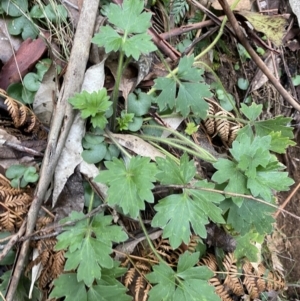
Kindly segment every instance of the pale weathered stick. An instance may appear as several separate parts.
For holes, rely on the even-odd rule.
[[[28,219],[26,231],[26,235],[29,235],[33,232],[38,214],[46,193],[46,191],[52,179],[53,174],[73,121],[74,115],[72,108],[68,103],[68,99],[76,93],[80,91],[83,80],[89,53],[90,45],[99,4],[99,0],[84,0],[75,36],[69,63],[64,80],[64,84],[61,91],[57,102],[49,135],[47,148],[45,154],[40,174],[40,178],[31,207],[28,213]],[[16,288],[23,270],[25,259],[28,253],[30,240],[23,243],[11,280],[6,296],[6,301],[13,301]]]

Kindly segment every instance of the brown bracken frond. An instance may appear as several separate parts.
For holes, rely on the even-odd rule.
[[[64,251],[55,251],[54,248],[57,242],[56,238],[52,237],[47,238],[42,238],[34,243],[33,248],[38,249],[39,255],[35,259],[29,263],[26,269],[27,273],[37,264],[41,263],[42,268],[40,276],[38,282],[39,287],[42,289],[46,288],[51,282],[61,274],[62,274],[65,262]],[[36,224],[36,229],[39,230],[40,235],[44,235],[46,233],[51,235],[51,231],[47,230],[46,232],[46,227],[50,225],[53,221],[53,218],[49,217],[40,217]],[[45,231],[42,230],[45,228]]]
[[[5,100],[4,102],[7,107],[8,114],[10,115],[14,124],[15,128],[19,128],[22,127],[25,132],[34,134],[38,136],[42,139],[47,138],[47,133],[42,124],[38,119],[34,113],[26,106],[20,102],[8,96],[6,92],[0,89],[0,94]]]
[[[224,257],[223,264],[225,268],[225,269],[228,273],[223,284],[226,285],[232,290],[235,295],[240,296],[244,295],[244,290],[242,284],[241,284],[237,274],[238,274],[236,263],[236,260],[231,252]]]
[[[9,180],[2,175],[0,175],[0,229],[9,231],[13,232],[20,227],[23,221],[24,216],[26,215],[30,204],[32,200],[32,197],[26,193],[24,189],[18,189],[11,187]]]
[[[221,139],[224,144],[230,146],[236,137],[238,131],[242,126],[240,123],[233,121],[235,115],[225,110],[215,101],[211,99],[205,98],[208,102],[209,107],[208,112],[209,115],[214,115],[215,118],[211,116],[204,120],[204,126],[206,130],[208,135],[213,137],[219,135]],[[229,121],[228,117],[231,119]]]

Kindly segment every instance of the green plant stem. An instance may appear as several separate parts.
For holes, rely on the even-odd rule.
[[[117,73],[115,81],[115,83],[112,95],[113,107],[113,114],[110,119],[110,129],[114,132],[115,132],[116,124],[116,120],[117,108],[119,92],[119,88],[122,75],[123,68],[124,62],[123,63],[124,57],[124,51],[121,50],[120,53],[118,62]]]
[[[150,248],[151,248],[152,251],[161,263],[166,264],[167,264],[163,259],[158,253],[154,246],[153,245],[151,240],[149,236],[146,228],[144,224],[140,214],[139,215],[138,217],[140,225],[145,236]]]
[[[93,207],[94,201],[94,191],[92,188],[92,191],[89,203],[88,212],[89,213],[91,212]],[[90,223],[90,219],[91,219],[89,216],[87,220],[88,224]]]
[[[189,148],[188,150],[191,154],[191,152],[195,153],[196,151],[196,156],[204,160],[212,163],[217,161],[217,159],[207,151],[190,140],[183,135],[172,129],[164,127],[157,125],[144,125],[143,128],[154,128],[162,130],[166,130],[170,132],[175,136],[179,138],[182,142],[183,141],[186,146],[190,146],[194,151],[191,151]],[[149,140],[162,142],[166,144],[170,144],[168,139],[151,136],[147,136],[143,135],[143,137],[147,137]],[[174,145],[173,146],[180,148],[182,148]]]
[[[179,165],[180,161],[179,159],[166,150],[162,147],[156,143],[152,141],[149,141],[149,143],[159,150],[162,153],[166,155],[166,157],[168,157]]]
[[[188,153],[205,161],[213,163],[217,161],[212,155],[205,151],[205,155],[202,155],[198,153],[198,152],[187,147],[182,146],[180,140],[178,143],[174,143],[174,142],[168,139],[158,137],[143,135],[136,135],[142,138],[147,138],[145,139],[150,140],[160,142],[174,147]]]
[[[114,138],[111,132],[107,129],[105,129],[105,132],[107,135],[114,143],[120,150],[120,151],[130,159],[131,159],[132,156],[128,153],[124,147]]]

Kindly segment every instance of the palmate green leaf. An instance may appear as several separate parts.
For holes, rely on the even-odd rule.
[[[138,60],[141,54],[147,54],[149,53],[157,50],[156,46],[153,43],[149,34],[145,33],[140,33],[142,34],[137,34],[132,36],[132,37],[126,39],[122,46],[122,49],[127,57],[133,56],[132,57],[136,60]]]
[[[192,180],[195,175],[196,171],[193,160],[189,160],[188,156],[186,153],[180,158],[180,162],[179,166],[171,159],[167,157],[166,159],[157,157],[156,161],[159,171],[156,176],[156,177],[161,184],[166,185],[170,184],[177,185],[181,185],[188,184]]]
[[[97,34],[92,38],[92,42],[96,44],[100,47],[105,47],[106,53],[109,53],[113,51],[116,52],[120,49],[121,49],[123,42],[123,37],[118,34],[116,30],[109,26],[101,26],[100,32]]]
[[[243,114],[251,121],[255,121],[261,113],[262,112],[262,108],[263,106],[261,104],[257,105],[257,104],[253,102],[250,107],[242,103],[240,109]]]
[[[228,211],[227,222],[229,224],[238,232],[242,235],[244,235],[254,228],[259,234],[266,234],[271,232],[273,228],[274,219],[271,214],[273,214],[277,209],[264,204],[256,201],[246,199],[239,208],[231,199],[227,199],[219,205],[223,208],[224,212]]]
[[[255,129],[257,135],[261,136],[265,136],[270,134],[272,132],[281,132],[282,137],[294,138],[293,132],[293,128],[286,125],[291,122],[292,118],[281,116],[275,116],[277,117],[268,120],[258,121],[256,121],[254,125]]]
[[[147,12],[142,12],[144,8],[144,3],[139,0],[124,0],[122,5],[118,5],[111,3],[109,7],[109,11],[108,16],[109,21],[120,29],[121,29],[128,34],[133,33],[141,33],[146,32],[151,25],[150,21],[151,17],[151,14]]]
[[[109,26],[102,26],[99,33],[95,35],[92,41],[94,43],[101,47],[101,46],[105,47],[105,51],[108,53],[112,51],[124,51],[125,55],[128,57],[132,56],[134,59],[138,60],[141,54],[147,54],[157,49],[153,42],[151,40],[151,36],[147,34],[147,30],[151,25],[150,20],[151,14],[147,12],[142,12],[144,5],[142,1],[138,0],[124,0],[122,6],[110,3],[108,16],[109,22],[115,25],[120,30],[116,30]],[[118,31],[123,33],[119,35]]]
[[[149,301],[155,301],[159,300],[170,301],[180,301],[184,300],[195,301],[220,301],[219,297],[214,292],[214,288],[208,284],[207,280],[213,276],[213,272],[205,266],[201,267],[194,267],[199,260],[199,252],[191,254],[186,252],[180,256],[176,272],[170,268],[167,264],[161,263],[158,265],[153,266],[153,272],[145,276],[151,283],[156,284],[149,292]]]
[[[223,158],[213,165],[218,170],[211,179],[219,184],[228,183],[224,191],[234,192],[232,193],[248,194],[249,189],[254,197],[260,196],[265,200],[271,202],[272,198],[272,190],[284,191],[289,189],[289,186],[293,184],[293,180],[289,179],[287,173],[282,172],[282,165],[278,164],[276,157],[269,152],[271,140],[270,136],[261,137],[257,136],[253,139],[244,133],[242,133],[233,143],[232,148],[230,151],[236,161],[233,162]],[[242,200],[234,198],[234,200],[239,205],[241,204]]]
[[[266,167],[268,163],[269,163],[271,159],[271,155],[269,151],[270,146],[271,138],[270,136],[260,137],[255,137],[253,140],[244,134],[238,136],[236,140],[233,143],[232,148],[230,151],[234,158],[239,162],[237,167],[241,170],[244,171],[246,176],[253,179],[256,175],[256,170],[258,166]]]
[[[112,252],[112,241],[119,242],[126,240],[127,236],[125,232],[123,232],[119,226],[112,226],[111,223],[112,217],[100,214],[95,216],[90,224],[85,220],[77,222],[75,226],[69,227],[65,227],[66,231],[58,236],[58,242],[55,247],[56,250],[66,249],[69,248],[65,255],[67,259],[65,266],[65,271],[70,271],[78,268],[77,273],[77,278],[78,282],[83,281],[87,286],[91,286],[95,279],[101,279],[101,267],[108,268],[113,268],[113,261],[110,255]],[[64,220],[65,221],[75,221],[84,217],[83,213],[72,212],[71,217]]]
[[[75,109],[79,109],[81,112],[81,117],[84,119],[91,117],[91,121],[94,127],[99,127],[103,130],[108,121],[107,120],[105,114],[109,109],[112,104],[109,100],[109,96],[107,96],[107,89],[103,88],[97,92],[89,93],[87,91],[83,91],[80,93],[78,93],[73,97],[69,99],[69,103],[71,103]]]
[[[133,299],[129,296],[125,294],[127,289],[116,279],[124,275],[127,270],[128,269],[119,267],[120,262],[114,261],[114,267],[109,269],[103,268],[102,271],[101,279],[96,281],[97,283],[90,288],[88,292],[88,301],[113,301],[117,300],[124,301],[129,301]]]
[[[50,294],[49,298],[58,298],[65,297],[64,301],[88,301],[87,296],[87,294],[84,282],[78,282],[77,280],[76,273],[69,273],[67,274],[61,274],[58,278],[54,280],[54,288]]]
[[[207,236],[205,225],[209,223],[209,218],[216,222],[221,223],[225,222],[222,216],[222,210],[217,207],[214,203],[220,203],[224,198],[223,196],[217,193],[209,191],[210,192],[193,189],[184,189],[183,193],[170,195],[160,200],[158,204],[154,207],[157,212],[152,221],[152,227],[159,227],[163,229],[163,237],[168,238],[173,249],[177,249],[182,242],[187,244],[189,241],[191,233],[191,227],[195,233],[204,238]],[[213,189],[214,185],[205,181],[200,181],[196,183],[196,187],[201,187]]]
[[[120,267],[120,262],[114,260],[114,264],[113,268],[108,269],[104,268],[102,270],[102,275],[100,280],[97,280],[97,283],[103,285],[117,285],[123,287],[123,286],[117,279],[124,275],[127,270],[127,268],[124,268]]]
[[[128,214],[135,219],[139,215],[139,210],[143,210],[145,207],[145,201],[152,203],[154,199],[151,189],[154,187],[153,182],[155,182],[155,175],[157,171],[155,163],[150,163],[150,158],[137,156],[131,158],[130,162],[126,163],[122,160],[113,157],[113,161],[105,162],[105,165],[108,170],[101,171],[99,175],[95,179],[95,181],[104,183],[109,186],[107,203],[111,205],[119,205],[123,210],[125,214]]]
[[[212,95],[209,89],[209,86],[205,84],[202,75],[203,71],[193,66],[194,60],[193,56],[180,58],[178,69],[178,74],[173,76],[172,78],[156,78],[154,88],[161,91],[159,95],[155,100],[161,110],[165,109],[167,105],[171,109],[176,108],[176,111],[181,113],[185,117],[191,112],[199,116],[203,119],[207,116],[208,105],[204,98]],[[176,95],[176,89],[179,82],[177,98]]]
[[[249,261],[254,262],[259,262],[258,253],[258,248],[253,244],[258,240],[259,234],[257,233],[249,232],[242,236],[240,236],[236,237],[237,246],[234,252],[234,255],[237,260],[241,258],[246,257]]]
[[[122,301],[129,301],[133,299],[128,295],[126,295],[126,288],[124,287],[119,286],[115,285],[113,286],[99,285],[93,285],[89,290],[87,296],[88,296],[88,300],[86,301],[117,301],[115,300]]]
[[[287,137],[283,137],[281,133],[282,132],[272,132],[268,135],[270,135],[272,139],[271,141],[270,150],[280,154],[282,154],[286,152],[286,148],[289,146],[295,146],[296,144],[297,143],[291,140]]]
[[[252,179],[248,179],[247,186],[251,191],[254,197],[260,196],[267,201],[272,201],[272,190],[279,191],[285,191],[289,190],[289,187],[295,182],[289,177],[287,172],[278,171],[277,169],[270,170],[272,169],[262,170],[258,171],[256,177]]]
[[[231,161],[227,159],[219,159],[213,166],[218,170],[212,175],[212,180],[219,184],[227,183],[224,190],[232,193],[243,194],[249,194],[249,190],[247,188],[247,178],[244,174],[238,167],[236,163]],[[234,202],[239,206],[243,203],[244,199],[243,197],[233,197]]]
[[[257,105],[253,102],[251,106],[246,106],[245,104],[241,104],[241,110],[248,119],[250,120],[250,124],[247,125],[239,131],[239,135],[245,134],[248,136],[254,136],[252,125],[255,130],[255,134],[262,137],[270,135],[272,139],[271,140],[270,150],[277,153],[284,153],[289,145],[295,145],[295,142],[291,140],[294,136],[293,135],[293,128],[290,126],[286,126],[291,122],[291,118],[280,116],[267,120],[259,121],[255,121],[260,114],[262,110],[262,105]]]

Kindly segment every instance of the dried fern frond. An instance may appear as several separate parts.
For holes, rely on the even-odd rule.
[[[64,257],[65,252],[62,250],[59,251],[54,253],[53,258],[53,263],[51,269],[51,271],[53,279],[57,278],[59,275],[63,273],[64,269],[65,259],[65,255]]]
[[[217,277],[214,277],[210,279],[209,282],[211,284],[215,287],[215,291],[217,295],[221,298],[222,301],[233,301],[231,297],[229,295],[227,291],[224,286]]]
[[[275,271],[271,271],[268,273],[267,280],[267,289],[268,291],[273,290],[277,291],[279,290],[283,290],[285,287],[285,282],[283,278],[279,273],[280,272]]]
[[[1,174],[0,181],[0,205],[1,209],[0,220],[0,227],[1,229],[14,232],[18,228],[19,228],[23,221],[23,218],[27,212],[30,204],[32,200],[32,197],[26,193],[21,189],[16,189],[10,186],[10,182]]]
[[[41,140],[47,137],[47,133],[42,124],[38,119],[34,113],[26,106],[20,102],[10,97],[5,93],[1,89],[0,95],[5,98],[4,104],[7,106],[7,110],[9,114],[12,119],[15,128],[23,127],[24,131],[28,133],[38,134]]]
[[[223,264],[225,268],[225,269],[228,273],[223,284],[226,285],[232,290],[235,295],[240,296],[244,295],[244,290],[242,284],[241,284],[237,274],[238,274],[236,263],[236,260],[231,252],[224,257]]]
[[[133,267],[131,268],[126,272],[125,277],[124,283],[125,287],[129,288],[127,287],[132,283],[136,273],[136,269]]]
[[[211,117],[208,117],[204,122],[205,127],[207,131],[208,135],[212,136],[215,132],[215,119]],[[208,102],[209,107],[208,111],[208,115],[214,115],[215,113],[215,108],[213,104],[209,103]]]
[[[200,264],[201,265],[205,265],[214,272],[218,270],[217,260],[216,259],[214,255],[212,254],[208,254],[203,258],[201,259]]]
[[[256,280],[255,276],[252,276],[249,275],[245,276],[243,283],[245,286],[251,299],[255,299],[259,297],[259,292],[257,287]]]
[[[223,142],[228,142],[230,126],[230,124],[227,119],[223,118],[217,118],[215,122],[216,124],[216,134],[219,134],[220,137]],[[220,111],[215,114],[216,117],[227,117],[227,116],[226,112],[222,111]]]
[[[215,101],[211,99],[206,98],[209,106],[208,114],[216,117],[211,117],[211,116],[204,120],[204,126],[207,132],[207,134],[213,137],[219,135],[223,143],[230,146],[235,139],[238,131],[242,126],[240,123],[233,121],[234,115],[224,109]]]

